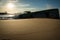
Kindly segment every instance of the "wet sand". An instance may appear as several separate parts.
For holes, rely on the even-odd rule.
[[[60,20],[56,19],[45,19],[47,18],[43,19],[39,19],[36,18],[32,19],[26,19],[12,20],[0,20],[0,40],[3,39],[17,40],[60,40]]]

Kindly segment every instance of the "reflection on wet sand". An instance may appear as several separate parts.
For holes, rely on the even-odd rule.
[[[60,31],[60,21],[57,19],[38,19],[34,18],[36,19],[28,19],[14,20],[0,20],[0,40],[6,38],[6,39],[17,40],[59,40],[60,34],[59,35]]]

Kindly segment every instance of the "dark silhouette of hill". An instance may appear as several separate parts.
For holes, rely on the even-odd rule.
[[[9,13],[6,12],[0,12],[0,15],[5,15]]]
[[[39,11],[33,12],[27,11],[26,10],[24,14],[20,14],[17,16],[13,18],[18,19],[31,18],[51,18],[58,19],[59,17],[59,10],[57,9],[50,9],[48,10]]]

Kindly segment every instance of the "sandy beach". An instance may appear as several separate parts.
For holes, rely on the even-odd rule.
[[[52,19],[42,18],[37,19],[39,18],[35,18],[33,19],[24,19],[10,20],[0,20],[0,40],[4,39],[17,40],[59,40],[60,38],[60,20],[56,19]]]

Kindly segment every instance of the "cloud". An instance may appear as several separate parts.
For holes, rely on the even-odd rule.
[[[24,4],[20,3],[16,6],[21,7],[27,7],[31,5],[29,4]]]
[[[46,3],[46,8],[44,9],[52,9],[57,8],[52,6],[53,5],[47,4]],[[59,17],[60,15],[60,8],[58,8],[59,10]]]
[[[12,3],[15,5],[15,9],[14,10],[10,10],[11,11],[7,10],[7,12],[9,12],[12,13],[13,12],[15,13],[16,12],[17,13],[17,12],[32,11],[33,13],[34,11],[41,11],[42,10],[52,9],[55,8],[53,5],[47,4],[44,7],[34,7],[31,4],[28,3],[29,4],[21,3],[21,2],[18,2],[18,0],[14,0],[12,1],[12,0],[7,0],[7,3],[4,3],[4,4],[6,4],[10,2]],[[5,5],[4,6],[1,6],[3,4],[4,1],[6,1],[6,0],[3,0],[0,2],[0,11],[4,11],[4,9],[3,9]],[[2,3],[2,4],[1,4]]]
[[[18,0],[6,0],[9,2],[18,2]]]
[[[19,12],[29,11],[33,12],[39,10],[36,8],[18,8],[14,10],[18,10],[16,11]]]
[[[11,1],[11,3],[13,3],[16,7],[13,10],[6,9],[6,5],[7,3],[6,2],[4,6],[3,5],[2,6],[0,5],[1,7],[0,7],[0,12],[7,11],[8,13],[17,13],[17,12],[32,11],[33,12],[33,11],[37,11],[37,8],[33,8],[33,7],[32,8],[30,4],[20,3],[17,2],[15,3],[15,2],[13,2],[11,0],[8,0],[8,1]],[[2,3],[4,2],[2,1]],[[9,2],[8,2],[9,3]]]
[[[43,7],[38,8],[40,12],[42,10],[54,9],[56,7],[53,7],[53,6],[49,4],[45,4],[45,6]]]
[[[0,4],[1,3],[7,2],[7,0],[0,0]]]
[[[45,9],[52,9],[56,7],[51,6],[53,5],[47,4],[46,3]]]

